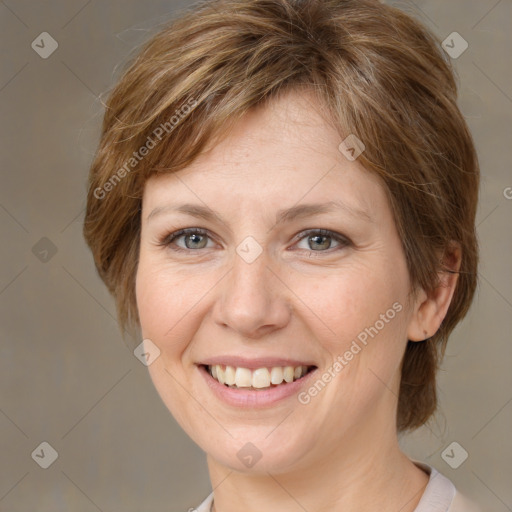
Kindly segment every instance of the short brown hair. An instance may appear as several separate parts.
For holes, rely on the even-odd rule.
[[[434,37],[419,23],[403,12],[374,0],[219,0],[198,4],[152,37],[130,64],[108,97],[99,147],[91,168],[84,233],[100,275],[115,298],[121,327],[140,327],[134,290],[140,240],[142,194],[146,180],[155,173],[171,173],[188,166],[213,139],[228,131],[230,125],[250,109],[288,89],[309,88],[327,108],[342,138],[353,132],[367,147],[359,159],[367,169],[378,174],[385,185],[404,249],[413,288],[435,289],[441,269],[440,256],[453,240],[462,248],[462,263],[453,299],[439,332],[423,343],[408,342],[403,362],[397,417],[398,431],[416,428],[426,422],[437,407],[435,375],[450,333],[470,307],[476,285],[478,255],[475,225],[479,180],[478,162],[471,135],[456,103],[457,90],[452,67]],[[152,140],[151,151],[141,151]]]

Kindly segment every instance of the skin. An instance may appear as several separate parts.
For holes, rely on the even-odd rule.
[[[440,288],[429,294],[419,289],[413,298],[407,266],[388,200],[379,178],[344,157],[337,148],[342,139],[320,114],[321,108],[307,92],[289,92],[267,105],[251,110],[226,137],[177,174],[151,177],[144,188],[140,256],[136,281],[136,293],[143,337],[152,340],[162,353],[148,368],[153,382],[164,403],[188,435],[206,452],[216,512],[279,510],[284,512],[340,510],[413,512],[427,484],[428,476],[405,456],[398,447],[395,418],[400,377],[399,368],[408,339],[420,341],[435,333],[446,313],[456,282],[456,274],[443,274]],[[223,354],[294,357],[315,362],[320,374],[347,350],[360,332],[372,325],[397,301],[404,308],[305,406],[293,396],[265,409],[245,410],[225,404],[212,394],[195,365],[203,359]],[[333,200],[365,212],[365,216],[353,215],[345,208],[276,225],[276,211],[301,203],[323,203]],[[225,219],[226,225],[167,210],[148,219],[150,211],[173,202],[206,205]],[[251,235],[263,249],[259,257],[250,265],[236,253],[237,246]],[[255,445],[263,456],[251,469],[243,465],[236,454],[248,441]],[[165,247],[158,243],[168,235],[182,228],[204,228],[209,236],[182,237]],[[347,245],[314,233],[296,238],[303,230],[324,228],[349,238]],[[446,263],[457,270],[461,255],[455,250]]]

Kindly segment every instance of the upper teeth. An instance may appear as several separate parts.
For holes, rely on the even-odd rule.
[[[308,366],[301,366],[293,367],[293,366],[265,368],[259,368],[252,371],[248,368],[219,365],[208,366],[209,373],[218,381],[222,384],[239,387],[246,387],[263,388],[268,387],[272,384],[276,385],[280,384],[284,381],[288,383],[305,375],[308,370]]]

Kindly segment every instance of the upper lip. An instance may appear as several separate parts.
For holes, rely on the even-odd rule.
[[[316,366],[311,361],[285,358],[283,357],[259,357],[250,359],[238,356],[230,355],[220,355],[203,360],[197,364],[208,366],[221,365],[246,368],[252,370],[262,368],[283,367],[290,366],[294,367],[301,366]]]

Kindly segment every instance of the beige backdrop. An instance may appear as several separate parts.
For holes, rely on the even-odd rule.
[[[0,72],[1,160],[0,226],[2,263],[0,267],[1,365],[0,429],[1,435],[0,511],[158,511],[183,512],[197,505],[210,491],[204,455],[185,435],[162,404],[147,375],[147,371],[121,339],[115,319],[114,303],[95,272],[91,256],[82,238],[87,172],[97,143],[102,113],[101,101],[131,51],[186,2],[154,0],[62,0],[48,1],[6,0],[0,3],[0,30],[2,65]],[[511,146],[512,89],[510,69],[512,0],[418,0],[394,4],[419,17],[458,54],[466,41],[469,47],[454,59],[459,76],[462,108],[474,135],[481,159],[482,185],[478,222],[481,249],[480,288],[469,316],[452,337],[440,377],[442,409],[436,423],[401,441],[411,457],[431,463],[490,512],[512,511],[511,461],[512,387],[511,357],[512,279],[510,270],[512,201]]]

